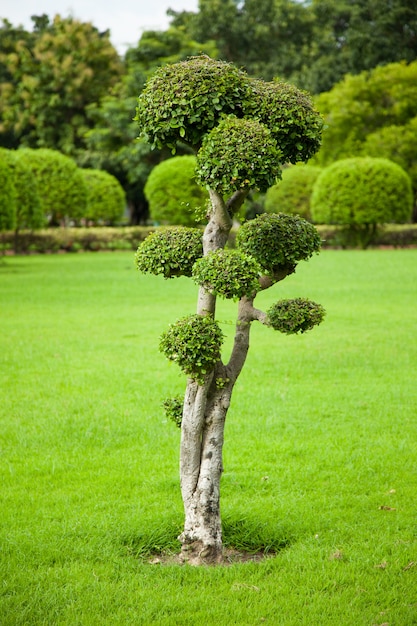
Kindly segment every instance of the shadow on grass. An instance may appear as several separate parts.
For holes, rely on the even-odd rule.
[[[223,542],[226,549],[239,551],[243,553],[272,556],[287,548],[295,539],[281,527],[248,517],[239,517],[227,516],[223,521]],[[177,538],[182,529],[182,520],[166,520],[157,525],[147,523],[142,525],[143,531],[128,533],[119,537],[122,553],[125,556],[143,559],[148,559],[153,556],[162,555],[174,555],[180,552],[181,545]]]

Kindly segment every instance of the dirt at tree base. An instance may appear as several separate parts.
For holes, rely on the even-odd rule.
[[[251,552],[243,551],[232,548],[224,548],[221,559],[215,563],[207,561],[203,558],[198,558],[186,559],[182,553],[174,554],[160,554],[152,556],[148,559],[148,563],[152,565],[188,565],[199,566],[216,567],[221,566],[221,567],[251,562],[258,562],[272,558],[276,555],[272,552]]]

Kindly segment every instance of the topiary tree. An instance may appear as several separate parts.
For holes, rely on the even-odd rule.
[[[353,245],[360,244],[364,249],[372,242],[380,226],[387,223],[404,223],[410,221],[412,213],[413,199],[411,180],[407,173],[398,165],[386,159],[366,157],[353,157],[335,162],[321,173],[314,186],[311,201],[312,216],[315,223],[338,224],[344,226],[343,243]]]
[[[69,220],[78,221],[84,216],[87,203],[87,188],[80,170],[72,159],[55,150],[45,149],[33,149],[25,148],[20,151],[19,157],[32,171],[36,177],[38,185],[38,190],[42,205],[42,209],[50,225],[56,226]]]
[[[222,560],[222,535],[219,500],[224,424],[234,386],[244,364],[248,349],[251,324],[256,321],[286,333],[303,332],[322,320],[324,312],[320,305],[303,299],[281,301],[265,313],[253,306],[256,295],[291,274],[300,260],[306,260],[320,249],[320,238],[314,227],[300,217],[277,214],[264,214],[244,224],[238,232],[236,249],[225,248],[235,215],[251,190],[265,191],[279,177],[283,163],[307,160],[319,147],[322,123],[308,96],[289,85],[251,80],[245,73],[226,63],[202,56],[158,69],[148,82],[139,98],[136,117],[145,136],[155,146],[169,145],[173,151],[178,141],[187,143],[197,154],[197,180],[209,190],[210,202],[205,230],[174,228],[152,234],[138,249],[136,259],[139,270],[169,277],[190,274],[199,287],[196,313],[188,315],[170,326],[161,338],[160,348],[167,358],[177,363],[188,377],[184,400],[168,399],[165,404],[167,412],[181,427],[180,462],[181,490],[185,513],[184,529],[180,537],[183,559],[191,563],[218,562]],[[223,362],[221,352],[223,334],[215,317],[217,296],[237,300],[237,322],[232,352],[227,362]]]
[[[83,217],[88,220],[95,223],[104,223],[112,225],[120,220],[123,216],[126,206],[126,198],[125,193],[120,183],[114,176],[103,170],[93,169],[79,169],[87,189],[87,206]]]
[[[170,224],[186,226],[190,226],[201,220],[198,215],[208,202],[208,192],[196,182],[196,157],[192,155],[185,155],[171,158],[161,162],[153,168],[147,180],[144,190],[145,195],[149,205],[149,210],[151,219],[161,224]]]
[[[282,174],[282,180],[268,189],[265,196],[264,207],[266,212],[270,213],[281,212],[289,214],[296,214],[311,222],[310,200],[315,181],[322,170],[320,167],[300,164],[300,165],[284,168]]]

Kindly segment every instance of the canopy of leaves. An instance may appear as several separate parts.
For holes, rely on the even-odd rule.
[[[124,191],[117,179],[106,171],[93,169],[79,169],[86,185],[87,191],[87,206],[84,217],[96,223],[103,223],[112,224],[120,220],[123,216],[126,205],[126,199]]]
[[[262,269],[258,262],[253,258],[236,249],[219,249],[208,253],[208,254],[197,260],[193,267],[192,276],[196,283],[202,286],[212,294],[231,299],[239,299],[245,296],[253,296],[259,289],[259,277],[262,273]]]
[[[200,215],[204,214],[204,210],[208,200],[208,192],[196,182],[196,158],[192,155],[185,155],[171,158],[163,161],[154,167],[148,177],[144,190],[149,206],[150,217],[155,222],[161,224],[170,224],[186,226],[194,225],[200,221]]]
[[[299,216],[287,215],[282,213],[274,214],[264,213],[250,221],[244,223],[238,231],[236,241],[238,247],[247,254],[252,255],[272,278],[278,272],[283,269],[293,270],[300,260],[307,260],[315,253],[319,251],[321,244],[320,236],[314,226]]]
[[[212,370],[214,365],[220,359],[220,349],[223,342],[224,336],[217,322],[210,315],[204,316],[196,314],[182,318],[172,325],[160,338],[160,350],[168,359],[177,363],[185,374],[201,383],[208,372]]]
[[[311,221],[310,199],[314,184],[322,168],[310,165],[298,165],[296,166],[283,169],[282,176],[282,180],[268,189],[265,196],[264,208],[266,212],[271,213],[280,212],[299,215],[305,219]]]
[[[171,228],[161,229],[151,234],[142,242],[137,251],[135,259],[138,270],[145,273],[151,273],[157,275],[162,275],[166,278],[170,278],[180,276],[191,276],[193,266],[197,259],[203,255],[202,231],[196,228],[187,228],[177,227]]]
[[[247,82],[243,73],[232,65],[202,55],[188,60],[159,68],[148,81],[138,100],[136,119],[139,124],[142,135],[155,147],[169,146],[175,152],[177,141],[184,141],[198,149],[205,134],[217,125],[222,115],[235,113],[242,115],[242,102],[246,99],[248,92]]]
[[[210,189],[214,189],[222,194],[229,195],[240,189],[252,189],[264,191],[273,184],[280,175],[283,156],[269,129],[259,121],[248,119],[240,119],[230,116],[221,120],[219,124],[205,136],[202,146],[197,154],[198,181]]]
[[[15,228],[17,230],[24,228],[33,229],[40,228],[45,222],[38,190],[38,185],[36,177],[31,169],[22,157],[21,151],[0,149],[0,159],[4,159],[8,163],[15,190],[16,217]]]
[[[303,333],[317,325],[323,321],[325,314],[323,306],[308,299],[300,298],[295,299],[281,300],[274,304],[267,312],[268,323],[273,329],[286,334],[296,334],[299,332]]]
[[[72,159],[54,150],[44,149],[34,150],[26,148],[20,151],[19,157],[32,171],[37,178],[39,196],[41,200],[43,213],[48,216],[50,223],[55,225],[67,219],[78,220],[84,216],[87,204],[87,188],[80,170]]]
[[[406,172],[398,165],[386,159],[366,157],[355,157],[335,162],[321,173],[315,184],[311,200],[311,208],[313,220],[317,223],[352,225],[380,224],[389,223],[404,223],[411,219],[413,199],[410,179]]]

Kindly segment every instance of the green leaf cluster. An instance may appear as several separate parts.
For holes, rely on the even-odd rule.
[[[280,212],[299,215],[310,222],[311,220],[310,200],[315,181],[323,169],[317,166],[300,164],[284,168],[282,172],[282,180],[268,189],[265,196],[264,207],[266,212],[271,213]]]
[[[281,300],[277,302],[267,311],[268,323],[273,329],[286,334],[292,334],[303,333],[317,325],[323,321],[325,314],[323,306],[308,299],[301,298]]]
[[[283,162],[295,163],[301,161],[306,161],[317,152],[321,144],[321,135],[323,127],[323,119],[314,108],[310,96],[305,92],[290,84],[279,81],[266,82],[259,80],[251,80],[252,97],[245,102],[245,115],[257,119],[269,128],[283,156]]]
[[[139,247],[135,256],[136,264],[139,271],[163,276],[167,278],[182,276],[191,276],[194,263],[203,255],[202,231],[196,228],[172,227],[158,230],[148,235]]]
[[[174,396],[176,397],[166,398],[163,403],[163,407],[167,418],[174,422],[175,425],[180,428],[182,423],[183,403],[183,397],[179,396]]]
[[[244,296],[251,296],[259,290],[259,277],[262,272],[262,268],[256,260],[241,251],[237,249],[219,249],[211,252],[197,260],[193,267],[193,271],[192,275],[195,282],[203,287],[211,293],[225,298],[238,300]]]
[[[114,176],[103,170],[93,169],[79,169],[86,185],[87,191],[87,205],[84,217],[89,220],[95,223],[103,223],[112,224],[118,221],[122,218],[126,205],[126,200],[125,193],[119,182]]]
[[[322,171],[315,184],[311,200],[312,215],[315,222],[320,223],[350,225],[359,225],[393,223],[403,223],[410,220],[412,211],[412,190],[410,178],[406,172],[398,165],[386,159],[367,157],[353,157],[338,161]]]
[[[242,115],[242,103],[248,95],[248,86],[244,73],[232,65],[224,62],[211,59],[204,54],[181,62],[159,68],[147,82],[138,100],[135,120],[139,123],[141,134],[155,147],[161,148],[167,146],[175,152],[177,141],[183,141],[195,147],[199,146],[204,135],[217,125],[222,115],[235,114]]]
[[[202,184],[223,194],[228,195],[240,189],[253,189],[265,192],[276,180],[281,174],[281,164],[283,160],[283,156],[268,127],[254,119],[239,119],[233,116],[225,117],[205,138],[197,155],[197,180]]]
[[[321,244],[321,239],[315,227],[301,217],[282,213],[272,214],[264,213],[252,220],[244,223],[237,233],[236,244],[243,252],[255,258],[268,274],[272,277],[279,271],[284,269],[292,271],[300,260],[307,260],[315,253],[319,251]]]
[[[161,335],[159,349],[168,359],[177,363],[184,373],[200,383],[204,383],[204,378],[213,368],[220,357],[220,349],[223,342],[224,336],[219,326],[211,315],[204,316],[195,314],[180,319]]]
[[[149,204],[149,210],[151,219],[160,224],[172,224],[184,226],[196,225],[196,212],[201,212],[201,208],[205,206],[208,200],[208,192],[196,183],[196,157],[192,155],[183,155],[164,160],[153,168],[145,185],[144,192]]]

